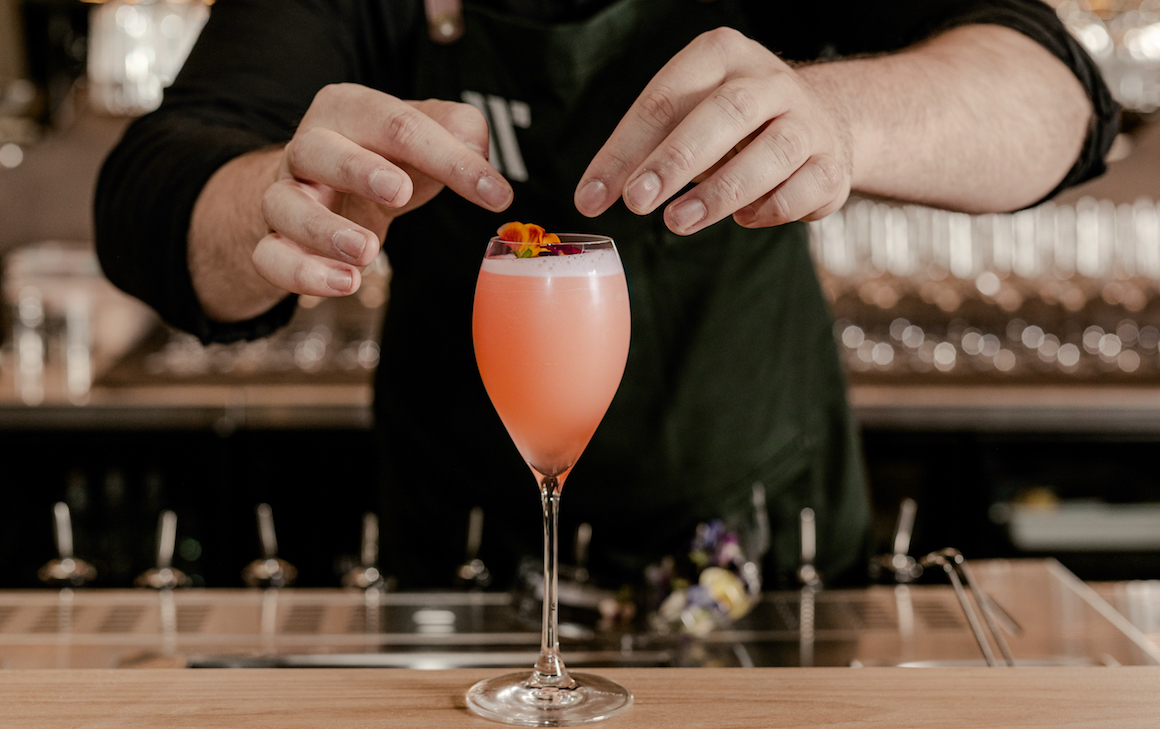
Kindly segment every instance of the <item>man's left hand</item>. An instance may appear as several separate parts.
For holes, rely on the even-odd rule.
[[[692,234],[730,215],[742,226],[755,228],[824,217],[840,208],[850,193],[853,155],[850,127],[838,109],[828,106],[795,70],[763,46],[732,29],[722,28],[702,34],[671,59],[651,80],[588,167],[576,190],[576,208],[589,218],[601,214],[620,196],[635,214],[649,214],[691,182],[699,183],[668,205],[663,216],[669,229],[680,235]]]

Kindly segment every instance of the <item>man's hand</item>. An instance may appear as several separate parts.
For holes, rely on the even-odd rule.
[[[1031,205],[1055,189],[1080,154],[1092,114],[1091,102],[1072,70],[1036,41],[1010,28],[983,24],[953,28],[896,53],[846,59],[791,68],[761,46],[732,30],[720,29],[702,35],[673,58],[646,87],[582,177],[574,199],[580,213],[597,216],[620,196],[634,213],[649,213],[692,181],[700,183],[667,206],[664,217],[669,228],[678,234],[690,234],[731,214],[744,227],[758,227],[822,217],[840,207],[850,191],[975,213],[1008,211]]]
[[[470,105],[444,101],[405,102],[357,85],[334,85],[321,89],[283,153],[276,182],[266,190],[262,203],[263,216],[272,232],[259,242],[253,254],[254,267],[268,282],[287,291],[324,296],[344,295],[358,290],[359,268],[368,265],[377,254],[392,219],[423,204],[447,185],[466,199],[491,210],[500,211],[509,205],[513,192],[501,175],[487,162],[488,130],[483,116]]]
[[[851,188],[852,154],[848,123],[807,85],[796,71],[764,47],[734,30],[723,28],[702,34],[672,59],[653,78],[593,160],[578,185],[575,200],[578,210],[589,217],[599,215],[620,196],[631,211],[642,215],[653,211],[691,182],[700,183],[667,206],[664,215],[667,226],[675,233],[688,235],[731,215],[745,227],[761,227],[826,216],[843,205]]]
[[[191,223],[189,261],[195,287],[206,314],[221,321],[243,320],[266,311],[289,292],[331,297],[352,294],[361,286],[361,270],[377,256],[392,219],[427,202],[445,186],[472,202],[495,212],[507,208],[513,195],[510,185],[487,161],[488,131],[484,117],[470,105],[440,100],[406,101],[355,84],[325,86],[315,97],[291,141],[282,149],[260,150],[227,163],[210,179],[198,200]]]

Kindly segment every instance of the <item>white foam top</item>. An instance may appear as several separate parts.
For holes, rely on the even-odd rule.
[[[527,258],[518,258],[513,254],[483,259],[482,270],[495,274],[544,277],[597,276],[612,275],[622,273],[623,269],[616,251],[609,249],[598,249],[570,255]]]

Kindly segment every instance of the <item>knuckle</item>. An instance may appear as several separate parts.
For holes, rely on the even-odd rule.
[[[790,127],[779,125],[760,137],[768,150],[774,157],[777,163],[788,169],[796,169],[804,158],[806,149],[806,142],[801,133]]]
[[[346,150],[340,154],[337,160],[337,168],[341,179],[352,182],[364,176],[361,173],[363,167],[362,160],[361,150]]]
[[[701,171],[699,167],[699,156],[694,148],[682,140],[673,140],[667,145],[666,166],[672,170],[682,175],[691,175]]]
[[[833,158],[827,155],[815,157],[813,163],[815,170],[815,178],[821,192],[827,195],[833,195],[840,194],[844,185],[844,174],[841,168]]]
[[[603,162],[605,167],[613,177],[629,171],[638,164],[628,155],[623,150],[609,146],[603,149],[601,153],[604,157]]]
[[[659,88],[647,91],[641,96],[639,106],[641,114],[646,122],[658,128],[666,129],[676,121],[676,107],[671,98],[671,92],[667,89]]]
[[[291,174],[295,174],[301,169],[305,154],[304,147],[309,146],[309,139],[315,135],[315,131],[311,129],[298,132],[285,146],[283,150],[283,154],[288,168]]]
[[[294,266],[291,281],[295,291],[302,292],[309,290],[309,285],[311,281],[311,277],[304,263],[300,263]]]
[[[486,137],[488,130],[487,120],[482,111],[470,104],[464,103],[456,103],[452,112],[452,119],[451,123],[455,128],[475,137]]]
[[[776,225],[791,222],[797,218],[792,213],[792,203],[783,192],[775,192],[769,199],[763,209],[765,216],[771,224]]]
[[[278,213],[279,199],[282,191],[282,187],[281,183],[275,183],[264,191],[261,201],[261,210],[263,217],[267,224],[273,227],[273,222]]]
[[[324,86],[315,94],[312,105],[317,105],[325,108],[339,103],[349,92],[351,84],[339,83],[331,83]]]
[[[440,164],[442,182],[447,183],[459,179],[465,183],[477,181],[481,175],[486,173],[475,158],[465,155],[450,155]]]
[[[750,126],[747,124],[758,115],[761,104],[760,100],[748,83],[738,80],[727,82],[718,88],[712,99],[715,105],[737,126]]]
[[[306,240],[300,242],[312,248],[319,250],[334,249],[335,243],[333,239],[333,232],[329,215],[307,215],[302,222]]]
[[[414,145],[421,131],[422,124],[418,113],[409,107],[398,107],[384,122],[385,138],[394,146],[406,148]]]
[[[726,26],[722,26],[705,32],[698,36],[697,41],[703,43],[715,46],[721,49],[726,50],[736,46],[739,43],[747,40],[746,36],[742,33],[734,28]]]
[[[714,183],[714,196],[719,204],[730,212],[739,208],[749,200],[744,199],[746,188],[742,180],[734,175],[728,174],[722,174]]]

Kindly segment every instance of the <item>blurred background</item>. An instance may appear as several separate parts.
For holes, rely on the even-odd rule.
[[[240,586],[242,567],[261,554],[254,505],[269,502],[278,521],[279,554],[299,567],[298,585],[333,586],[358,559],[362,513],[375,507],[373,457],[338,474],[284,457],[296,451],[370,453],[370,397],[390,268],[385,258],[376,262],[358,296],[340,302],[305,299],[291,327],[266,341],[207,347],[160,324],[150,312],[103,281],[92,251],[91,200],[99,164],[132,118],[156,107],[213,7],[204,1],[0,0],[0,460],[0,588],[37,586],[37,569],[54,554],[52,506],[62,500],[71,510],[77,553],[96,563],[99,586],[126,586],[153,563],[158,513],[167,508],[180,513],[174,561],[198,586]],[[915,554],[953,545],[971,558],[1053,555],[1084,580],[1160,579],[1160,487],[1156,459],[1160,430],[1160,79],[1160,0],[1090,3],[1057,3],[1061,18],[1095,57],[1126,112],[1109,174],[1037,207],[1009,215],[972,216],[859,199],[811,228],[815,259],[836,320],[834,333],[848,368],[852,404],[862,428],[875,505],[879,552],[888,552],[901,500],[916,500]],[[455,524],[432,538],[461,540],[469,550],[468,524]]]

